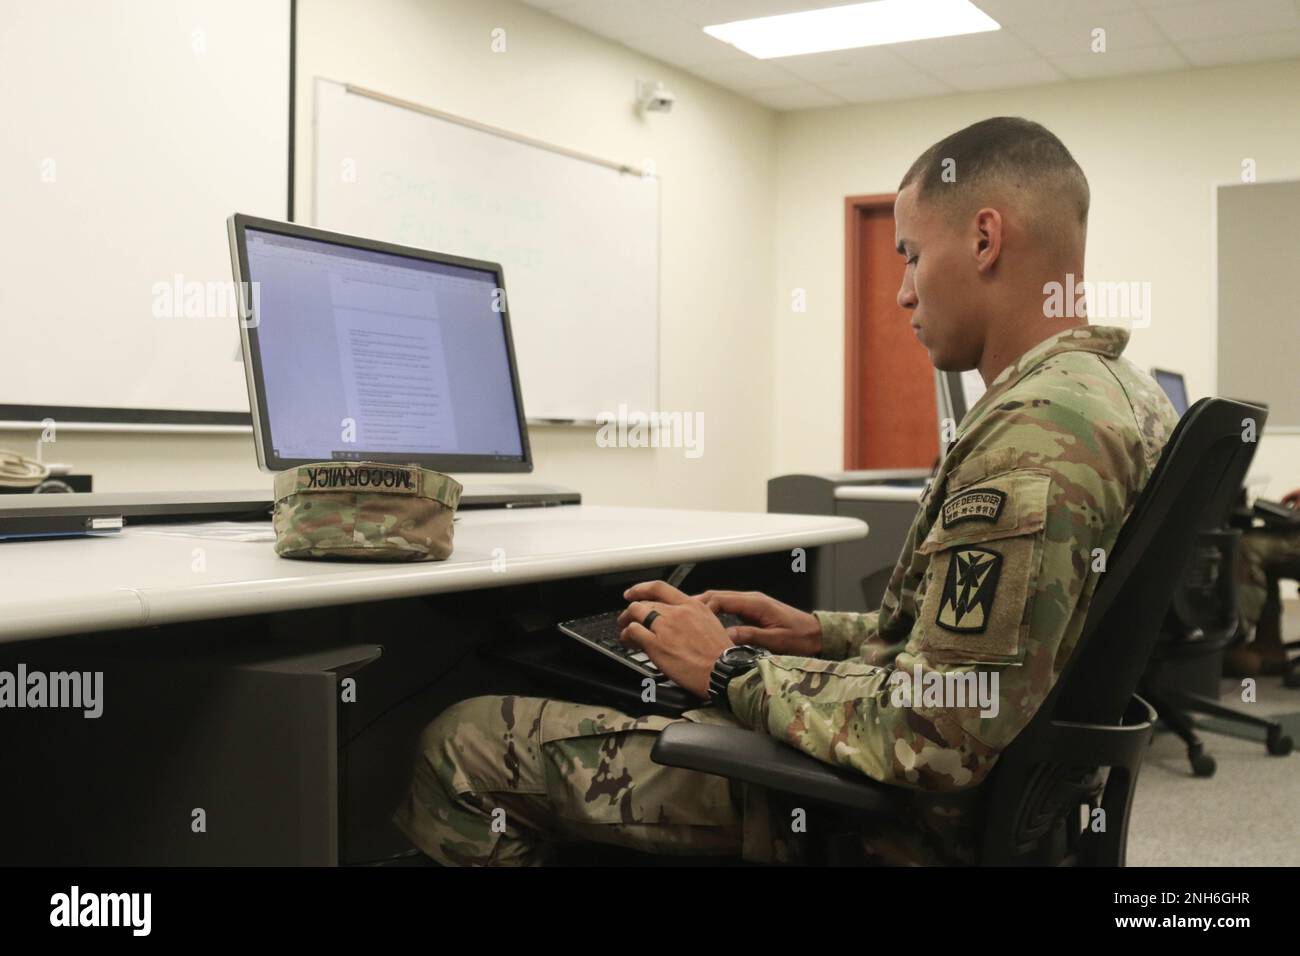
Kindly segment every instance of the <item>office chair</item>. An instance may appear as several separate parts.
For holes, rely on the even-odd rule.
[[[1192,771],[1197,777],[1213,777],[1217,765],[1196,732],[1191,713],[1199,713],[1264,729],[1267,753],[1283,757],[1292,751],[1292,742],[1279,723],[1223,705],[1217,700],[1223,650],[1241,639],[1237,610],[1237,583],[1233,568],[1241,530],[1221,527],[1200,532],[1138,691],[1155,706],[1163,722],[1184,741]],[[1210,525],[1228,520],[1226,509],[1223,514],[1208,513]]]
[[[1300,641],[1284,642],[1281,631],[1281,603],[1279,585],[1282,580],[1300,581],[1300,559],[1279,564],[1266,570],[1266,599],[1256,627],[1253,648],[1272,653],[1265,655],[1263,674],[1274,674],[1271,664],[1279,668],[1285,687],[1300,688],[1300,655],[1291,656],[1292,652],[1300,649]],[[1281,532],[1285,529],[1272,528],[1266,523],[1263,528],[1256,527],[1255,510],[1247,504],[1246,492],[1243,488],[1230,514],[1229,526],[1245,532],[1252,531],[1267,533]]]
[[[1199,519],[1225,492],[1240,487],[1254,447],[1241,439],[1242,418],[1255,418],[1257,431],[1266,413],[1257,407],[1220,399],[1201,399],[1181,419],[1122,531],[1094,596],[1079,642],[1043,707],[1003,753],[980,788],[978,863],[985,865],[1124,865],[1130,806],[1142,757],[1151,737],[1156,711],[1135,692],[1195,540]],[[778,791],[837,811],[844,825],[816,850],[821,860],[835,860],[856,817],[896,818],[907,791],[822,763],[761,732],[679,721],[662,731],[651,753],[655,762],[719,775]],[[1080,823],[1081,806],[1105,810],[1106,830],[1098,834]]]
[[[1300,648],[1300,641],[1284,642],[1281,632],[1281,616],[1280,581],[1286,579],[1300,581],[1300,561],[1276,567],[1267,574],[1267,597],[1256,629],[1255,644],[1262,646],[1271,646],[1278,649],[1283,657],[1289,658],[1283,666],[1283,684],[1290,688],[1300,688],[1300,656],[1290,657],[1288,653]]]

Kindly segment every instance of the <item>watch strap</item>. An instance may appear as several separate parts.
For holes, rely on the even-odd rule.
[[[727,690],[731,680],[748,672],[757,666],[759,660],[769,655],[767,651],[748,645],[738,645],[737,648],[729,648],[719,655],[710,673],[709,686],[709,698],[714,705],[729,712],[731,708]],[[739,660],[728,660],[730,652],[742,648],[751,652]]]

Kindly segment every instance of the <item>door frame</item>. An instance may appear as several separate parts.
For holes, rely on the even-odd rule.
[[[859,460],[859,437],[862,433],[862,420],[864,409],[858,387],[862,380],[862,345],[860,313],[862,303],[860,297],[862,252],[858,220],[862,212],[887,208],[892,212],[897,193],[849,196],[845,198],[845,328],[843,468],[849,470],[852,462]]]

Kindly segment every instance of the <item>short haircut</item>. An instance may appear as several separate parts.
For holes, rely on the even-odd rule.
[[[1084,173],[1062,142],[1041,124],[1020,117],[994,117],[976,123],[947,136],[926,150],[911,166],[898,186],[900,191],[915,182],[919,200],[940,203],[953,213],[982,202],[990,193],[1026,191],[1032,211],[1061,215],[1076,214],[1079,225],[1085,230],[1091,195]]]

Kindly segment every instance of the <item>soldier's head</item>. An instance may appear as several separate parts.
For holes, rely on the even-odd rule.
[[[903,176],[895,205],[896,241],[907,262],[897,302],[911,312],[911,323],[937,369],[953,371],[978,368],[987,342],[1013,326],[1035,321],[1043,323],[1043,285],[1072,273],[1081,279],[1090,195],[1086,177],[1062,142],[1042,125],[1022,118],[996,117],[978,122],[946,137],[926,150]]]

